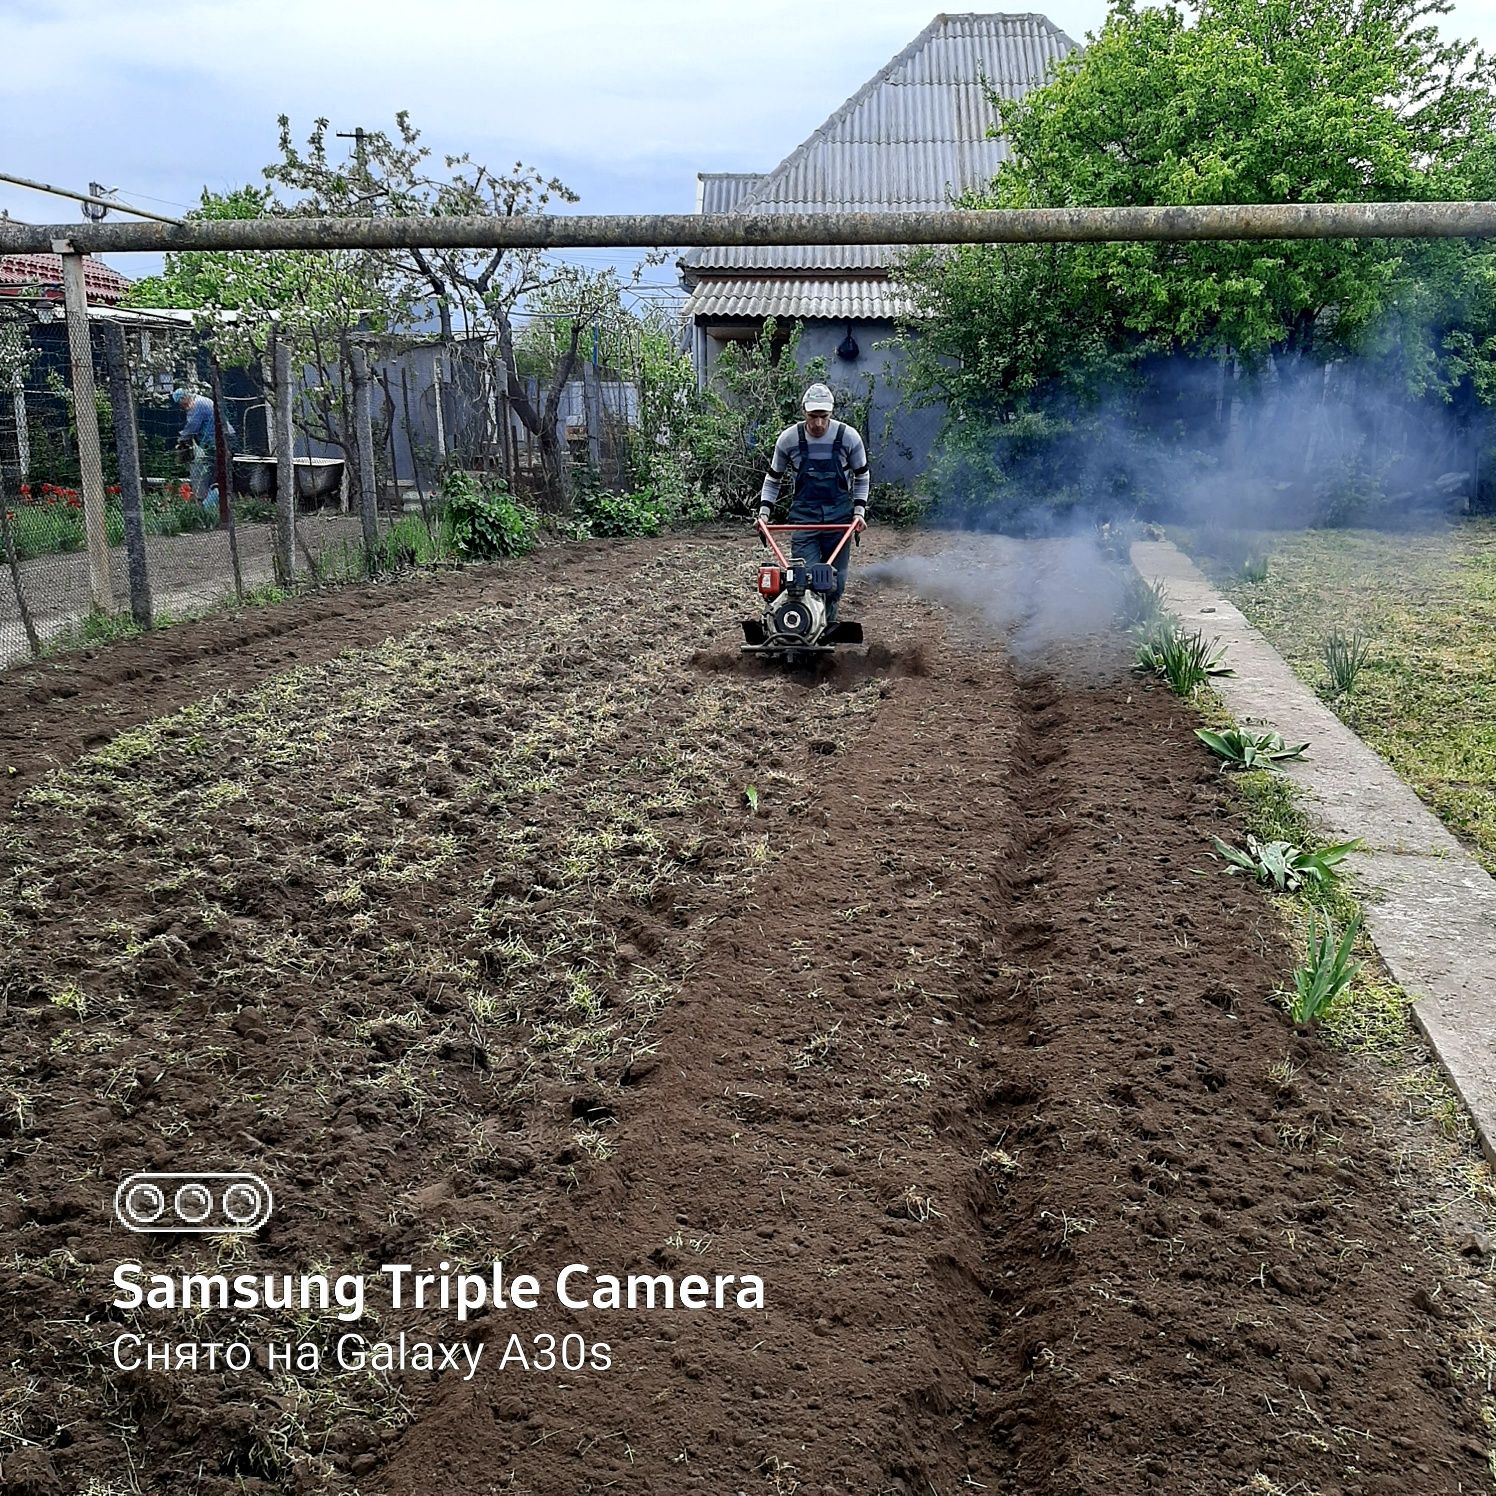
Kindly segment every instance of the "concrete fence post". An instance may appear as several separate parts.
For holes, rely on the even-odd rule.
[[[62,261],[71,382],[80,463],[85,527],[90,565],[91,606],[96,610],[111,614],[115,608],[110,576],[105,491],[99,435],[85,277],[84,256],[74,251],[69,241],[59,240],[53,246]]]

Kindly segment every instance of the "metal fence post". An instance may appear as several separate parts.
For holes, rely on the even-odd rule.
[[[273,411],[273,439],[277,462],[275,557],[279,580],[286,584],[294,582],[295,482],[292,371],[291,348],[283,333],[278,329],[274,336],[273,365],[274,404]]]
[[[433,365],[436,452],[439,478],[444,468],[447,455],[443,395],[443,362],[445,355],[445,347],[439,347]]]
[[[376,483],[372,422],[371,382],[366,351],[363,345],[355,342],[350,347],[350,363],[352,372],[354,415],[362,531],[367,563],[372,567],[378,540],[377,528]]]
[[[110,576],[103,470],[98,431],[97,408],[83,256],[72,249],[70,240],[55,241],[53,249],[61,255],[75,420],[81,471],[85,526],[90,566],[92,608],[111,614],[115,606]]]
[[[144,630],[152,627],[152,608],[147,565],[137,422],[134,394],[129,375],[123,329],[115,321],[104,325],[104,342],[120,484],[124,539],[127,553],[131,611],[135,623]]]
[[[407,448],[410,455],[413,479],[422,514],[428,533],[432,531],[431,516],[422,480],[409,389],[407,371],[402,361],[400,375],[401,379],[402,401]]]

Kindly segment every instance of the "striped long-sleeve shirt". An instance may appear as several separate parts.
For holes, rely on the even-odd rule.
[[[808,455],[813,459],[829,457],[834,447],[838,430],[842,432],[842,459],[851,478],[851,496],[853,509],[865,509],[870,489],[870,469],[863,438],[852,426],[832,420],[825,435],[820,440],[807,436]],[[800,462],[800,425],[792,425],[784,430],[778,438],[761,491],[760,506],[774,506],[783,484],[788,477],[793,491],[793,475]]]

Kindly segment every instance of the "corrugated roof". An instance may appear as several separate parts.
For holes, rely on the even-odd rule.
[[[731,212],[742,199],[763,183],[765,173],[725,173],[698,173],[697,212],[709,214]]]
[[[1041,14],[943,14],[834,113],[814,133],[729,210],[738,212],[883,211],[940,209],[962,192],[988,184],[1007,154],[1007,141],[987,136],[996,119],[983,80],[1008,98],[1018,98],[1045,82],[1053,65],[1076,48],[1072,39]],[[692,251],[681,260],[686,273],[754,268],[795,270],[876,268],[889,265],[897,251],[888,246],[800,248],[722,247]]]
[[[793,277],[704,278],[688,298],[684,311],[686,317],[757,318],[770,316],[809,320],[886,320],[898,317],[906,308],[904,293],[884,277],[819,279]]]

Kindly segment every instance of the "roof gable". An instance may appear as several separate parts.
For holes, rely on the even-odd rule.
[[[1075,48],[1073,40],[1038,13],[941,15],[848,100],[738,204],[736,211],[875,211],[939,209],[956,193],[988,183],[1007,154],[1006,140],[988,136],[996,121],[983,80],[1013,100],[1045,82],[1051,66]]]
[[[732,207],[733,212],[902,211],[940,209],[965,190],[987,185],[1008,153],[1006,140],[988,133],[997,120],[985,90],[990,85],[1012,100],[1045,83],[1054,64],[1077,47],[1072,39],[1041,14],[941,14]],[[888,265],[891,251],[885,246],[811,247],[736,247],[701,250],[684,257],[687,270],[799,269],[872,269]]]

